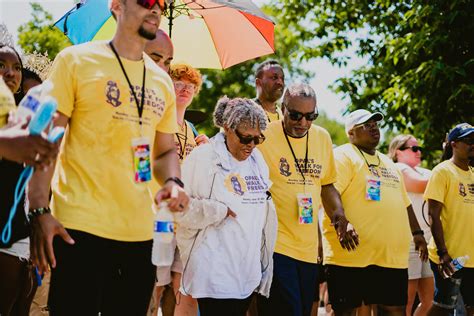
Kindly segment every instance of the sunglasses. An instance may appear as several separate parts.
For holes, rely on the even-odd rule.
[[[456,140],[462,142],[468,145],[473,145],[474,143],[474,138],[469,138],[465,137],[467,138],[463,138]]]
[[[319,115],[319,113],[318,112],[308,113],[303,113],[296,111],[288,109],[287,109],[289,114],[289,118],[294,121],[298,121],[302,120],[303,116],[307,121],[312,121],[316,120]]]
[[[159,4],[158,5],[161,11],[164,11],[166,8],[165,0],[137,0],[137,4],[149,10],[152,9],[155,4]]]
[[[185,89],[189,91],[194,91],[195,89],[195,85],[193,83],[189,83],[187,84],[181,81],[177,81],[173,83],[175,84],[174,85],[177,90],[181,90]]]
[[[361,124],[354,126],[354,128],[361,128],[361,127],[365,130],[369,130],[377,128],[381,127],[380,126],[380,121],[376,121],[378,122],[369,122]]]
[[[423,148],[420,146],[403,146],[405,147],[401,147],[400,150],[403,151],[407,149],[411,149],[412,152],[417,153],[418,151],[422,152]]]
[[[250,136],[244,136],[241,134],[236,130],[235,129],[235,133],[239,139],[240,143],[244,145],[250,144],[252,141],[256,144],[254,145],[258,145],[264,142],[266,138],[265,137],[262,133],[260,136],[254,136],[256,137]]]

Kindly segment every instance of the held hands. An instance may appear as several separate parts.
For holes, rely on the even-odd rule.
[[[419,256],[422,261],[426,262],[428,259],[428,253],[427,244],[425,238],[424,239],[423,235],[416,235],[414,236],[413,237],[413,241],[415,245],[415,249],[419,252]]]
[[[195,141],[198,146],[204,144],[209,143],[209,139],[206,135],[202,134],[198,135],[195,139]]]
[[[169,199],[168,204],[169,209],[173,212],[183,212],[188,206],[189,202],[189,198],[186,192],[175,182],[169,181],[163,186],[161,190],[159,190],[155,197],[155,202],[158,206],[162,200]]]
[[[339,241],[343,249],[350,251],[354,251],[359,244],[359,238],[357,233],[352,225],[348,221],[344,215],[337,217],[333,224],[336,230]]]
[[[30,241],[31,259],[33,263],[38,269],[40,274],[48,270],[48,264],[54,269],[56,266],[56,261],[53,248],[53,240],[56,235],[58,235],[66,242],[71,245],[75,243],[74,241],[62,225],[50,214],[44,214],[34,217],[31,221],[31,232]]]

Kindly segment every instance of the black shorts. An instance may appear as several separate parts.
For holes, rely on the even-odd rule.
[[[107,239],[83,232],[69,229],[67,230],[76,243],[73,245],[66,244],[61,238],[55,237],[53,245],[57,263],[56,268],[52,269],[49,297],[50,315],[66,315],[97,316],[100,311],[102,315],[146,315],[154,285],[156,270],[151,261],[152,241],[136,242],[125,242]]]
[[[337,266],[338,265],[326,265],[326,273],[328,288],[329,300],[334,310],[338,311],[355,308],[365,304],[377,304],[391,306],[405,306],[407,302],[408,274],[408,269],[400,269],[388,268],[372,265],[361,268]]]

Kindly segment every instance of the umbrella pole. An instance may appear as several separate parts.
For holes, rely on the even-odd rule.
[[[172,33],[173,18],[174,4],[174,0],[172,0],[170,1],[169,10],[169,24],[168,22],[169,30],[169,36],[171,39]]]

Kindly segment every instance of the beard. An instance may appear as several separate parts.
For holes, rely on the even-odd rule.
[[[143,26],[140,26],[139,31],[138,29],[138,34],[142,37],[148,40],[154,40],[156,37],[156,32],[150,32],[146,30]]]

